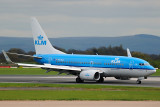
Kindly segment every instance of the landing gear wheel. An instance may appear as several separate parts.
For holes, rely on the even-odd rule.
[[[81,80],[78,76],[76,79],[76,83],[83,83],[84,81],[85,80]]]
[[[99,83],[103,83],[104,82],[104,78],[103,77],[99,77],[101,78],[97,81],[95,82]]]
[[[141,81],[137,80],[136,82],[137,84],[141,84]]]

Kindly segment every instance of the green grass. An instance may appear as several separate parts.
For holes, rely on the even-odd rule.
[[[160,91],[160,88],[156,87],[143,87],[127,86],[114,86],[100,85],[96,85],[80,84],[47,84],[31,83],[0,83],[0,87],[4,87],[6,88],[11,87],[15,87],[19,88],[23,87],[24,89],[24,87],[28,88],[35,87],[33,88],[38,87],[52,87],[63,88],[76,89],[91,90],[121,90],[125,91],[123,90],[128,91],[149,91],[153,90],[156,91]]]
[[[160,101],[160,88],[139,87],[135,87],[119,86],[114,86],[94,85],[89,85],[81,84],[73,85],[53,84],[33,84],[29,83],[25,84],[7,83],[0,83],[0,86],[3,87],[60,87],[61,90],[58,90],[59,88],[52,90],[0,90],[0,100],[117,100],[134,101],[139,100],[137,101],[147,100]],[[64,89],[67,88],[67,90]],[[75,90],[78,89],[80,90]]]
[[[132,101],[139,100],[139,101],[143,100],[147,100],[160,101],[160,88],[142,87],[122,86],[112,86],[96,85],[92,85],[78,84],[74,85],[56,84],[37,84],[27,83],[23,84],[17,83],[0,83],[0,87],[48,87],[59,87],[59,88],[52,90],[4,90],[0,90],[0,100],[123,100]],[[11,69],[5,68],[0,68],[0,75],[56,75],[57,73],[58,72],[53,72],[45,73],[45,70],[43,70],[39,68],[9,68]],[[156,70],[158,71],[152,76],[160,76],[160,70]],[[58,90],[58,89],[62,89],[63,90]],[[67,88],[67,90],[64,89]]]
[[[40,68],[0,68],[0,75],[57,75],[58,73],[59,72],[52,71],[48,73],[44,73],[47,71]]]
[[[74,88],[89,89],[104,89],[119,90],[129,90],[133,91],[138,90],[144,91],[142,90],[159,90],[160,92],[160,88],[156,87],[143,87],[127,86],[114,86],[100,85],[96,85],[80,84],[47,84],[31,83],[0,83],[0,87],[55,87],[70,88]]]
[[[90,91],[85,90],[81,91],[73,91],[67,90],[69,91],[63,90],[64,91],[52,90],[20,90],[11,90],[7,91],[0,91],[0,100],[118,100],[133,101],[140,100],[138,101],[147,100],[160,101],[160,94],[158,91],[154,91],[150,92],[146,91],[139,92],[135,91],[94,91],[88,90]]]

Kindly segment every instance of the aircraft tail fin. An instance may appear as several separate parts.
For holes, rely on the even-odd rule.
[[[35,50],[36,50],[36,54],[65,54],[65,53],[54,48],[48,39],[44,31],[43,30],[35,17],[32,17],[31,20],[32,20],[31,24],[32,28],[32,32],[34,40]]]

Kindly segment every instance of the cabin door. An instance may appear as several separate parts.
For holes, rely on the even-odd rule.
[[[48,63],[51,64],[52,60],[52,57],[49,57],[48,59]]]
[[[90,61],[90,67],[93,67],[94,62],[92,61]]]
[[[132,70],[133,69],[134,61],[131,60],[129,64],[129,69]]]

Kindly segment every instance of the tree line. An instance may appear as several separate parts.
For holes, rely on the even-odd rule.
[[[95,47],[91,48],[90,48],[86,50],[79,50],[73,49],[65,50],[65,49],[54,46],[55,48],[60,50],[66,53],[71,54],[80,54],[97,55],[112,55],[123,56],[127,56],[127,52],[123,47],[121,44],[120,46],[116,46],[112,47],[112,46],[105,47],[93,48]],[[160,68],[160,55],[150,54],[152,55],[139,52],[132,51],[131,53],[133,57],[135,57],[143,59],[147,61],[156,68]],[[13,62],[34,62],[33,58],[29,57],[20,56],[8,54],[10,58]],[[16,48],[12,48],[8,50],[8,52],[22,54],[33,55],[36,53],[33,51],[25,52],[24,50]],[[6,62],[4,57],[2,53],[0,53],[0,63],[4,63]]]

